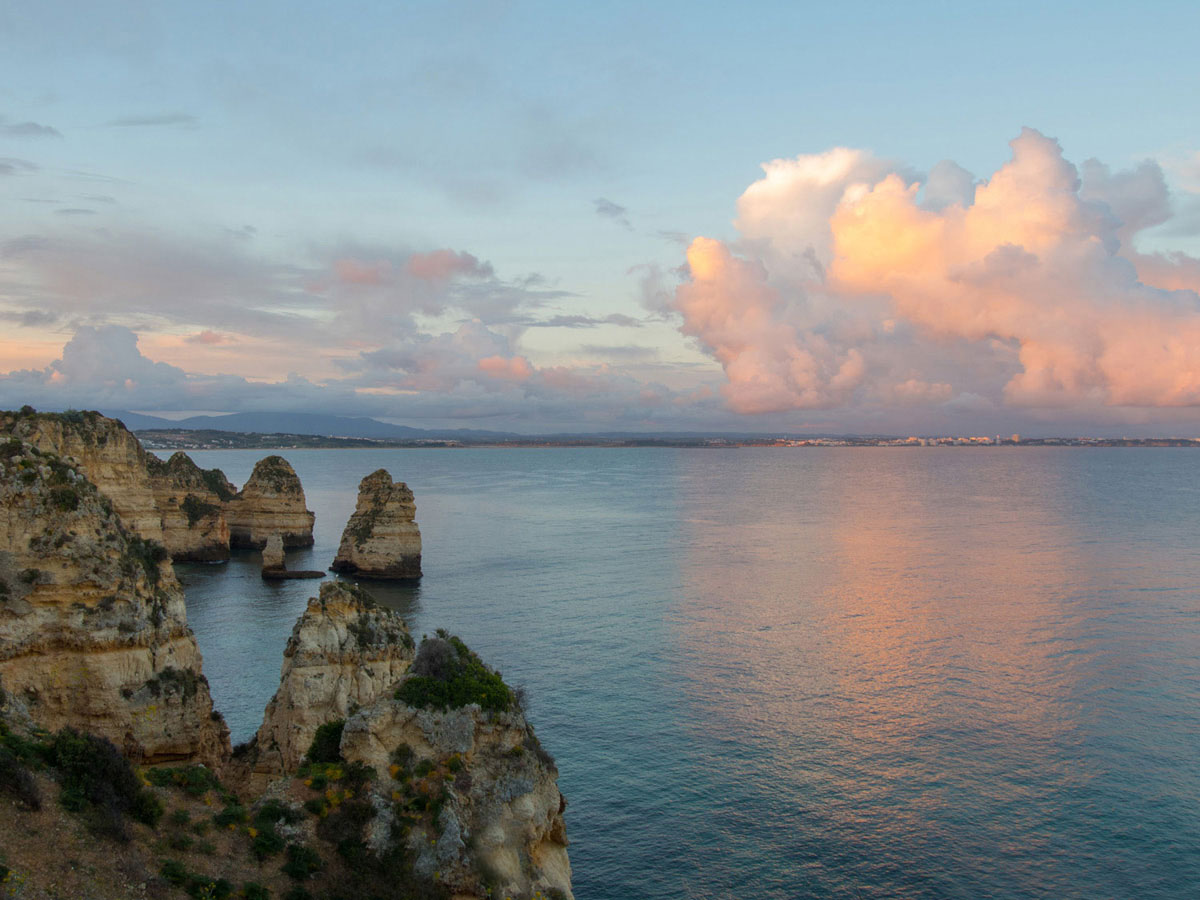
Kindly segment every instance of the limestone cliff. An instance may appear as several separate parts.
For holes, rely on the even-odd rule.
[[[389,789],[394,805],[376,800],[377,817],[368,830],[368,844],[379,853],[401,833],[417,876],[434,879],[455,898],[554,896],[572,898],[564,819],[565,801],[558,790],[554,760],[543,750],[521,711],[517,696],[457,638],[442,633],[423,642],[412,667],[395,691],[347,719],[339,749],[346,762],[367,764],[377,772],[373,790],[381,793]]]
[[[147,453],[147,461],[154,498],[161,517],[163,542],[174,561],[221,561],[229,558],[230,533],[223,504],[235,496],[235,490],[219,469],[203,470],[181,450],[165,461]]]
[[[335,571],[366,578],[403,580],[421,578],[421,535],[415,519],[415,503],[412,491],[402,482],[394,482],[386,469],[380,469],[361,479],[356,507],[344,530],[337,555],[331,567]]]
[[[409,667],[413,657],[413,641],[400,615],[377,605],[365,591],[340,581],[321,584],[320,596],[312,599],[296,624],[285,650],[280,687],[266,708],[264,721],[255,738],[255,771],[261,774],[295,773],[321,724],[344,718],[359,707],[371,704],[390,689]]]
[[[301,483],[291,465],[280,456],[273,455],[260,460],[240,493],[227,502],[225,509],[232,547],[262,549],[272,533],[280,534],[285,549],[309,547],[313,544],[314,514],[306,509],[306,501]]]
[[[21,411],[0,413],[0,432],[30,443],[42,450],[76,462],[83,474],[108,497],[127,528],[137,536],[163,543],[162,518],[156,503],[149,471],[150,455],[120,421],[105,417],[96,412],[38,413],[27,407]]]
[[[53,443],[69,449],[79,464],[14,437],[0,444],[0,678],[6,691],[19,699],[35,723],[48,730],[70,725],[110,739],[136,762],[191,761],[217,762],[228,755],[228,731],[214,712],[197,645],[186,623],[183,595],[162,544],[130,531],[114,500],[85,478],[83,460],[111,480],[119,471],[132,477],[146,471],[125,461],[138,458],[136,441],[124,429],[103,418],[88,419],[95,448],[48,417],[26,417],[9,431],[31,435],[41,444]],[[140,516],[135,502],[133,518],[149,530],[153,518]]]

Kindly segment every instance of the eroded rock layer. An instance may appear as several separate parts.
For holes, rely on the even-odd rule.
[[[0,432],[30,443],[42,450],[75,462],[88,479],[108,497],[127,528],[136,535],[161,543],[163,539],[162,518],[157,505],[150,477],[150,455],[120,421],[103,416],[95,412],[37,413],[27,408],[19,412],[0,413]]]
[[[417,877],[434,878],[455,897],[573,897],[563,813],[567,804],[557,787],[557,770],[552,758],[542,748],[522,712],[516,696],[456,638],[445,635],[424,640],[413,667],[394,692],[347,719],[339,748],[347,762],[367,764],[377,772],[373,790],[412,800],[397,807],[376,803],[380,813],[370,827],[368,844],[379,851],[396,838],[396,830],[408,829],[404,838]],[[460,703],[478,690],[477,702]],[[431,806],[420,798],[435,797]]]
[[[312,599],[296,624],[285,650],[280,687],[266,708],[264,719],[255,739],[255,771],[261,774],[295,773],[320,724],[347,717],[352,710],[371,704],[389,690],[408,668],[413,657],[413,641],[400,614],[377,605],[365,591],[340,581],[321,585],[320,596]]]
[[[235,490],[219,469],[203,470],[181,451],[175,453],[165,462],[150,454],[147,459],[154,498],[161,517],[164,544],[174,561],[221,561],[229,558],[230,533],[223,504],[235,496]]]
[[[313,546],[314,514],[306,508],[306,501],[301,482],[290,464],[280,456],[272,455],[259,461],[242,490],[226,504],[225,513],[229,528],[231,546],[258,549],[263,548],[271,534],[279,533],[285,550]]]
[[[228,730],[213,708],[196,641],[186,622],[183,596],[162,544],[132,532],[117,513],[117,504],[85,477],[84,466],[12,437],[0,445],[0,678],[6,691],[18,698],[36,724],[50,730],[71,726],[107,737],[136,762],[195,761],[217,763],[229,754]],[[115,464],[105,447],[124,445],[124,429],[115,430],[101,422],[95,436],[100,449],[92,451],[43,419],[34,433],[45,444],[48,434],[80,459],[91,459],[91,472]]]
[[[337,555],[331,567],[335,571],[367,578],[404,580],[421,578],[421,535],[415,519],[415,501],[412,491],[402,482],[394,482],[386,469],[380,469],[361,479],[356,507],[344,530]]]

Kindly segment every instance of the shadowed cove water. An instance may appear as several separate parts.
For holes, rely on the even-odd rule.
[[[413,487],[424,541],[424,578],[419,587],[371,586],[379,598],[403,612],[416,637],[442,626],[457,633],[531,697],[531,719],[560,766],[577,894],[583,900],[755,897],[1193,897],[1200,885],[1200,455],[1191,450],[891,449],[731,450],[628,449],[286,451],[317,514],[314,550],[289,554],[291,568],[328,567],[363,475],[381,466]],[[316,582],[263,583],[253,552],[222,566],[178,566],[215,700],[240,742],[252,734],[277,683],[284,643]],[[240,485],[262,451],[192,453],[199,465],[220,467]]]

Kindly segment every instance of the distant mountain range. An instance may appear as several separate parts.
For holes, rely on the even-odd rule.
[[[214,430],[244,433],[321,435],[331,437],[350,437],[383,440],[453,440],[469,442],[503,441],[523,437],[516,433],[468,429],[428,430],[386,423],[371,418],[299,413],[237,413],[221,416],[194,416],[179,420],[171,420],[160,417],[119,410],[102,410],[105,415],[119,419],[132,431],[165,429],[178,430]]]
[[[653,439],[682,440],[725,439],[733,440],[788,436],[746,432],[609,432],[529,434],[473,429],[424,429],[386,423],[371,418],[299,413],[237,413],[219,416],[194,416],[177,420],[119,410],[102,410],[103,414],[121,420],[132,431],[162,430],[219,431],[242,433],[316,435],[328,437],[363,438],[388,441],[447,440],[468,443],[491,443],[535,439],[541,441],[565,440],[570,441],[594,439],[603,441]],[[805,435],[811,437],[827,435]]]

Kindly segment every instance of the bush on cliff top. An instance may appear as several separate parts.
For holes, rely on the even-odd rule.
[[[498,674],[489,668],[457,637],[439,629],[436,637],[423,639],[410,670],[410,675],[396,691],[394,698],[412,707],[448,709],[477,704],[484,710],[498,712],[510,710],[514,705],[514,694]]]

